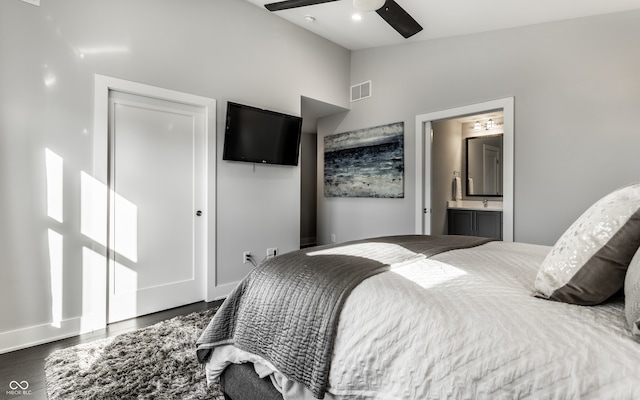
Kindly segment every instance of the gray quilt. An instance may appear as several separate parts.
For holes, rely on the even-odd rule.
[[[317,398],[323,398],[326,390],[335,334],[342,306],[349,293],[361,282],[367,278],[387,270],[392,266],[416,257],[429,257],[449,250],[471,247],[486,243],[492,239],[462,236],[441,236],[407,235],[377,238],[300,250],[285,254],[269,260],[252,271],[234,290],[225,301],[198,340],[196,353],[200,363],[205,363],[216,346],[232,344],[241,349],[259,355],[270,362],[281,372],[289,378],[307,386]]]

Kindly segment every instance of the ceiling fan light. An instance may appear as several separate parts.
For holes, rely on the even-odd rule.
[[[353,0],[353,4],[355,9],[359,11],[374,11],[379,9],[385,4],[386,0]]]

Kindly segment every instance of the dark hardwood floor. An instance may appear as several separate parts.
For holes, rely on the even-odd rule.
[[[48,355],[57,350],[88,342],[95,340],[113,336],[149,326],[161,321],[169,319],[179,315],[185,315],[193,312],[206,310],[220,305],[222,300],[207,303],[200,302],[140,317],[111,324],[105,329],[61,340],[3,354],[0,354],[0,399],[47,400],[44,367],[44,361]],[[28,382],[27,394],[17,394],[9,387],[12,381],[20,382],[24,381]],[[23,391],[17,388],[18,393]]]

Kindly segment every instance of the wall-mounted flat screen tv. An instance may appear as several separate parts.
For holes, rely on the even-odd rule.
[[[302,118],[294,116],[240,104],[228,101],[227,109],[225,135],[223,153],[223,160],[286,165],[298,165],[299,150],[302,125]]]

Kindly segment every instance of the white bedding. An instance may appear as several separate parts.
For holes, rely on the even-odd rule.
[[[538,269],[550,247],[515,243],[491,242],[475,248],[446,252],[427,259],[418,256],[414,263],[406,263],[364,281],[349,296],[341,314],[330,373],[327,399],[510,399],[518,398],[553,399],[589,398],[598,399],[640,399],[640,343],[633,339],[626,324],[623,301],[615,301],[599,306],[577,306],[532,297],[533,283]],[[207,366],[208,379],[214,379],[228,362],[261,361],[230,346],[226,351],[215,351]],[[313,398],[301,385],[289,381],[276,371],[271,380],[281,387],[285,399]],[[263,375],[273,371],[265,361],[258,368]]]

